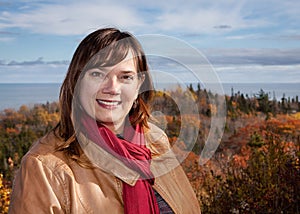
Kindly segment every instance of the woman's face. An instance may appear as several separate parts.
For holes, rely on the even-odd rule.
[[[121,127],[124,123],[125,119],[138,95],[138,91],[144,79],[138,78],[136,65],[131,51],[129,51],[125,59],[119,63],[111,67],[93,68],[87,70],[80,84],[80,101],[82,106],[88,114],[97,120],[115,131]]]

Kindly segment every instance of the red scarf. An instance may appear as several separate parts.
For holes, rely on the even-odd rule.
[[[88,138],[123,162],[127,166],[140,174],[140,179],[136,181],[136,185],[131,186],[123,181],[123,190],[124,212],[126,214],[159,214],[159,209],[152,186],[154,183],[154,177],[150,169],[151,153],[149,149],[145,145],[143,129],[138,125],[134,128],[127,122],[124,128],[124,134],[123,138],[119,138],[110,130],[106,127],[100,124],[96,124],[95,120],[86,116],[82,122],[86,130]]]

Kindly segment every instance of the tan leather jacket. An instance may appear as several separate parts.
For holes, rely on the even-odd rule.
[[[123,213],[122,186],[122,181],[134,186],[136,180],[139,176],[136,172],[128,168],[105,151],[95,147],[95,144],[90,142],[82,136],[77,136],[85,142],[85,146],[92,148],[91,151],[97,154],[97,167],[90,169],[81,167],[74,161],[67,159],[63,153],[54,150],[58,143],[63,143],[56,138],[53,133],[49,133],[35,144],[23,158],[21,167],[16,175],[14,183],[9,212],[10,214],[31,213],[37,214],[44,213],[107,213],[111,214],[116,213]],[[175,213],[186,214],[199,214],[200,210],[199,205],[192,188],[182,169],[179,165],[169,146],[169,142],[164,132],[152,124],[150,130],[145,133],[148,148],[150,148],[153,158],[151,164],[151,169],[155,176],[155,183],[153,187],[164,199],[169,205]]]

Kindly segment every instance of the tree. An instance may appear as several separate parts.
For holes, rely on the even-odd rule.
[[[262,88],[257,95],[256,98],[258,102],[259,105],[258,110],[264,113],[265,115],[266,113],[266,119],[269,119],[269,113],[271,110],[269,99],[269,96],[267,92],[266,94]]]

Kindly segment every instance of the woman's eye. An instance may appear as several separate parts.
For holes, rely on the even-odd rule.
[[[105,76],[105,74],[101,72],[97,71],[93,71],[89,74],[93,77],[97,77],[104,78]]]
[[[134,81],[135,75],[129,74],[123,74],[125,75],[121,75],[119,78],[121,82],[128,84],[133,82]]]
[[[120,77],[123,79],[126,80],[133,80],[134,79],[134,75],[124,75]]]

